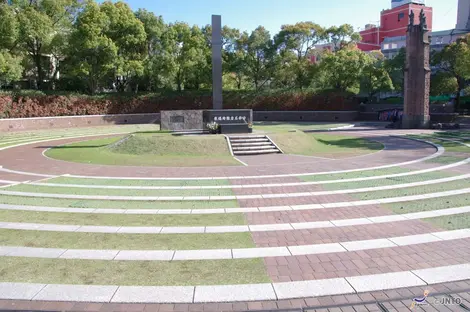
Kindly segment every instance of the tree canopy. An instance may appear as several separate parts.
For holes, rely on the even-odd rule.
[[[212,72],[211,43],[212,29],[210,25],[200,26],[188,24],[184,22],[166,23],[162,17],[144,9],[133,11],[124,1],[68,0],[13,0],[8,2],[0,1],[0,87],[12,87],[12,83],[21,79],[40,89],[55,89],[93,93],[104,91],[108,92],[210,89]],[[282,26],[277,33],[271,33],[262,25],[251,31],[243,31],[224,25],[222,31],[223,83],[225,89],[250,90],[275,89],[332,89],[342,92],[360,93],[371,98],[382,92],[403,90],[405,63],[405,49],[400,50],[394,58],[387,60],[378,52],[365,53],[357,49],[355,44],[362,39],[350,24],[324,27],[312,21],[302,21]],[[464,38],[433,55],[432,62],[439,74],[433,76],[433,93],[452,92],[458,94],[465,88],[470,77],[470,57],[469,38]]]

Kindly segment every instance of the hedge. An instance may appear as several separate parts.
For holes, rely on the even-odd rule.
[[[210,109],[212,105],[212,97],[210,91],[178,92],[155,94],[107,94],[96,96],[89,96],[73,94],[63,95],[35,93],[0,93],[0,118],[16,118],[62,116],[109,114],[154,113],[162,110],[191,109]],[[283,91],[256,93],[244,91],[226,91],[224,95],[224,108],[231,109],[239,109],[246,108],[258,111],[297,111],[301,110],[310,111],[320,110],[325,111],[336,111],[359,110],[359,100],[348,94],[338,94],[328,93],[320,95],[310,91],[304,92],[295,92]]]

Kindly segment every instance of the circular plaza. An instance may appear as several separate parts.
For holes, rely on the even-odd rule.
[[[176,135],[160,131],[156,125],[134,125],[7,133],[0,135],[0,309],[52,311],[225,311],[319,309],[342,311],[378,311],[383,307],[391,311],[410,308],[415,297],[439,298],[450,295],[464,303],[469,301],[470,276],[470,131],[393,130],[361,125],[300,123],[256,123],[252,134],[241,137],[233,135]],[[277,148],[275,153],[243,153],[269,140]]]

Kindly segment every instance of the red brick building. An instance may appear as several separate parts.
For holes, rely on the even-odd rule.
[[[368,24],[362,32],[361,30],[362,41],[358,44],[358,48],[364,51],[381,50],[381,44],[385,38],[390,37],[406,36],[407,28],[409,21],[409,14],[413,11],[415,15],[415,23],[418,24],[420,12],[423,9],[427,19],[428,29],[432,31],[432,8],[424,5],[422,0],[412,1],[414,0],[392,0],[392,8],[381,12],[380,26],[372,25]]]

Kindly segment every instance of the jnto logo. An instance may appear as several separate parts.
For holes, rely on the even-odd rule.
[[[425,290],[424,293],[423,297],[421,297],[413,298],[413,301],[410,308],[412,310],[414,309],[416,305],[422,305],[427,304],[426,300],[429,295],[429,290]]]

